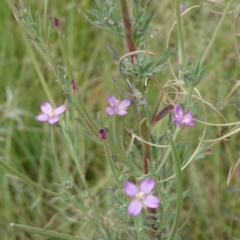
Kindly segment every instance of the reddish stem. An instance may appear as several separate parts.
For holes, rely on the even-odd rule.
[[[132,52],[136,51],[136,48],[132,37],[131,24],[130,18],[129,15],[128,8],[126,0],[120,0],[121,9],[122,15],[123,24],[125,31],[125,42],[127,49],[128,52]],[[137,64],[137,60],[136,56],[131,56],[131,60],[133,64]]]

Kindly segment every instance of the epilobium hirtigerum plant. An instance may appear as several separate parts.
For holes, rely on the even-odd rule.
[[[21,29],[27,47],[46,96],[41,105],[42,114],[38,115],[38,105],[33,110],[36,120],[50,131],[55,167],[51,171],[56,173],[58,177],[57,187],[49,185],[48,189],[18,173],[19,178],[36,188],[36,191],[45,192],[44,197],[53,202],[59,201],[63,204],[68,204],[72,216],[65,219],[86,227],[86,232],[64,232],[64,227],[58,231],[51,230],[51,224],[43,232],[40,226],[28,226],[12,223],[11,226],[26,231],[46,236],[52,239],[95,239],[99,240],[132,239],[140,240],[155,239],[191,239],[191,230],[183,227],[192,212],[182,215],[183,203],[191,195],[190,184],[183,185],[184,170],[196,160],[204,158],[215,143],[237,132],[238,126],[210,141],[206,133],[206,126],[215,124],[207,122],[207,114],[206,105],[215,110],[214,106],[203,99],[197,87],[204,78],[206,72],[207,58],[230,5],[228,5],[202,57],[195,63],[187,57],[189,53],[185,50],[183,34],[184,26],[184,15],[201,6],[194,6],[187,8],[178,0],[171,1],[172,7],[171,11],[175,19],[167,37],[161,35],[161,41],[167,41],[167,47],[157,50],[151,47],[150,41],[153,42],[154,29],[151,24],[155,21],[152,4],[160,7],[162,1],[146,0],[95,0],[95,8],[87,11],[81,10],[81,0],[78,10],[82,21],[87,21],[97,28],[122,39],[122,46],[106,43],[106,55],[110,53],[119,73],[117,75],[113,68],[114,82],[111,74],[105,80],[114,92],[107,89],[99,96],[91,95],[104,103],[97,116],[89,110],[75,69],[73,71],[73,60],[69,59],[66,43],[66,37],[61,27],[69,21],[62,22],[52,16],[46,0],[43,13],[37,13],[33,16],[28,5],[23,1],[16,5],[11,0],[7,0]],[[89,155],[94,155],[96,159],[107,163],[109,173],[97,180],[102,183],[96,188],[89,185],[86,174],[91,166],[87,160]],[[54,97],[33,51],[37,51],[52,71],[52,76],[62,89],[63,95]],[[65,169],[57,156],[55,137],[59,129],[69,157],[73,160],[71,168]],[[61,66],[57,64],[51,49],[51,35],[54,31],[59,36],[59,50],[62,54]],[[75,142],[73,135],[84,133],[82,142]],[[83,151],[85,143],[92,141],[91,150]],[[55,102],[66,102],[58,108]],[[71,172],[72,168],[77,168],[77,175]],[[194,144],[188,136],[194,136]],[[11,167],[2,164],[8,171]],[[169,71],[171,75],[163,77]],[[171,60],[176,56],[175,63]],[[72,176],[70,183],[68,176]],[[176,30],[177,34],[171,34]],[[102,148],[103,154],[99,154]]]

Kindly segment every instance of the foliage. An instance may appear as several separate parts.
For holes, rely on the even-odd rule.
[[[124,53],[122,39],[126,37],[121,17],[120,2],[98,0],[95,4],[88,1],[79,7],[80,17],[74,3],[42,3],[21,1],[16,5],[7,0],[0,11],[2,29],[1,48],[1,107],[2,119],[1,134],[0,203],[2,216],[0,224],[3,239],[43,239],[47,237],[59,239],[170,239],[237,239],[240,235],[238,227],[240,213],[237,207],[239,190],[237,171],[239,166],[237,141],[239,126],[237,112],[239,102],[238,91],[239,81],[233,82],[240,72],[236,65],[237,59],[231,39],[223,38],[237,17],[233,14],[220,16],[218,12],[228,12],[228,4],[233,10],[238,1],[218,4],[202,2],[201,9],[185,4],[185,12],[180,16],[178,1],[174,1],[174,9],[170,8],[171,1],[156,2],[152,1],[132,1],[132,40],[136,50]],[[155,194],[162,201],[156,211],[144,210],[136,217],[127,215],[130,201],[123,191],[123,184],[127,182],[141,182],[147,178],[155,179]],[[67,113],[62,115],[57,125],[50,126],[46,123],[39,123],[34,120],[41,102],[48,101],[55,107],[63,103],[66,98]],[[107,95],[114,94],[119,99],[129,99],[132,104],[128,107],[126,116],[107,116]],[[194,127],[176,126],[173,122],[173,111],[180,103],[185,113],[191,110],[196,121]],[[87,21],[113,35],[113,37],[87,25]],[[107,46],[110,54],[104,46],[104,42],[111,42]],[[191,55],[191,64],[186,56]],[[112,65],[111,54],[116,66]],[[160,27],[159,33],[153,30]],[[57,17],[59,25],[53,20]],[[17,21],[13,21],[12,12]],[[231,183],[237,188],[230,188]],[[234,166],[228,175],[228,170]]]

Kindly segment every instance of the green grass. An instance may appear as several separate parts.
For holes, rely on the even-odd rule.
[[[53,155],[50,143],[50,134],[48,126],[35,121],[34,117],[39,111],[39,104],[47,99],[41,85],[28,53],[18,26],[6,2],[2,1],[0,11],[0,27],[1,31],[0,46],[0,111],[1,115],[0,138],[0,158],[19,172],[47,188],[56,191],[60,190],[57,185],[59,181],[55,168]],[[226,187],[227,178],[229,169],[238,159],[240,146],[239,133],[227,140],[213,146],[212,153],[201,160],[191,164],[188,169],[183,171],[185,188],[191,187],[191,196],[184,200],[183,221],[189,218],[181,231],[186,233],[186,239],[240,239],[239,219],[235,222],[229,212],[240,217],[239,200],[239,194],[228,191]],[[75,1],[64,4],[60,1],[50,1],[48,13],[50,18],[59,17],[61,21],[61,28],[66,37],[69,57],[74,71],[74,78],[80,87],[80,91],[91,114],[96,117],[101,110],[99,121],[104,126],[111,124],[104,113],[107,95],[113,92],[118,94],[111,77],[120,79],[119,74],[104,43],[109,42],[118,49],[120,53],[124,55],[124,49],[120,40],[96,29],[84,20],[77,12]],[[82,216],[79,210],[79,203],[73,204],[62,199],[54,199],[48,194],[41,192],[0,168],[0,225],[1,239],[35,240],[46,239],[42,236],[14,229],[9,226],[11,222],[62,232],[71,235],[79,235],[88,239],[92,238],[92,223],[81,223]],[[233,35],[233,27],[237,12],[228,15],[210,53],[205,62],[208,70],[206,76],[198,88],[204,99],[215,105],[227,95],[240,74],[239,61],[234,48]],[[79,161],[87,160],[88,164],[86,177],[91,190],[98,193],[102,200],[102,211],[107,207],[106,192],[105,188],[111,186],[112,177],[101,147],[91,142],[81,131],[76,122],[72,121],[72,138],[78,150]],[[200,59],[220,19],[220,15],[208,12],[205,8],[200,7],[187,14],[184,20],[184,36],[187,56],[191,57],[195,60]],[[153,7],[156,11],[154,21],[152,26],[158,30],[150,41],[150,51],[159,52],[164,50],[168,33],[174,19],[171,1],[153,1]],[[83,189],[78,173],[73,160],[67,151],[60,133],[56,130],[57,152],[63,174],[67,180],[72,177],[80,189]],[[39,64],[51,90],[53,97],[59,106],[64,100],[63,93],[48,65],[36,54]],[[57,64],[62,65],[59,43],[54,28],[52,28],[51,41],[51,51]],[[221,112],[228,120],[235,122],[239,120],[236,116],[234,106],[230,104]],[[164,71],[157,76],[161,84],[173,78],[167,65]],[[206,137],[212,139],[221,131],[220,127],[208,127]],[[43,15],[43,3],[36,1],[30,1],[33,13],[36,9]],[[192,142],[197,143],[203,126],[197,126],[195,132],[190,137]],[[209,109],[209,122],[223,122]],[[239,188],[239,177],[236,173],[231,184]],[[88,9],[93,6],[92,1],[84,1],[82,9]],[[176,34],[174,30],[170,41],[177,44]],[[159,93],[155,91],[151,100],[154,105]],[[176,62],[174,53],[170,60],[177,70]],[[191,1],[191,4],[206,4],[206,1]],[[197,116],[201,117],[202,112],[200,107]],[[160,132],[161,124],[155,128]],[[237,6],[237,0],[232,5]],[[213,4],[213,9],[219,6]],[[72,194],[77,194],[73,188]]]

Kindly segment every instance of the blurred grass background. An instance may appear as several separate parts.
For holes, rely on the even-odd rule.
[[[45,124],[41,124],[35,121],[34,116],[38,114],[40,104],[47,99],[41,86],[22,38],[21,33],[8,5],[2,0],[0,11],[0,27],[1,31],[0,46],[0,109],[1,113],[0,138],[0,157],[15,169],[40,184],[50,189],[57,188],[57,180],[51,148],[49,144],[50,135]],[[181,231],[187,232],[186,239],[201,239],[205,240],[214,239],[240,239],[240,221],[239,194],[227,190],[226,183],[229,169],[239,157],[240,143],[238,133],[227,141],[223,141],[212,148],[212,153],[202,160],[190,165],[188,169],[184,171],[184,176],[186,188],[191,185],[191,197],[185,200],[183,220],[189,219]],[[50,1],[48,13],[50,17],[60,18],[62,31],[66,37],[68,52],[74,72],[75,80],[79,84],[81,93],[91,113],[96,116],[100,110],[104,113],[106,98],[110,92],[119,95],[112,81],[112,77],[120,79],[120,77],[108,51],[104,45],[105,42],[110,43],[119,50],[120,54],[124,54],[124,49],[121,40],[100,31],[89,24],[78,14],[76,1]],[[11,222],[49,229],[74,235],[80,234],[87,237],[92,225],[81,224],[77,207],[62,201],[51,202],[48,197],[22,182],[12,175],[0,168],[0,225],[1,239],[39,240],[45,237],[14,230],[8,226]],[[235,20],[240,9],[228,15],[209,55],[205,62],[208,70],[205,78],[198,87],[204,99],[215,105],[225,97],[239,77],[240,72],[239,61],[234,46],[233,36]],[[181,2],[186,8],[196,4],[201,5],[184,16],[184,35],[187,56],[195,60],[200,59],[222,15],[210,12],[208,8],[221,12],[226,6],[226,2],[219,4],[203,1],[193,0]],[[73,126],[73,133],[78,140],[80,157],[87,159],[89,164],[87,174],[87,178],[92,189],[100,194],[99,189],[111,185],[111,175],[104,158],[102,149],[92,143]],[[156,11],[152,27],[159,30],[153,33],[153,38],[149,40],[150,50],[154,52],[160,52],[165,49],[167,36],[174,19],[172,0],[164,1],[153,1],[152,8]],[[62,170],[77,182],[77,173],[59,133],[58,138],[58,153],[61,162]],[[63,93],[45,62],[37,56],[54,98],[59,105],[64,101]],[[51,37],[51,51],[57,64],[62,64],[57,35],[53,27]],[[230,121],[238,121],[236,109],[240,105],[238,96],[236,103],[228,105],[221,113]],[[166,80],[173,79],[167,66],[157,77],[160,83],[164,84]],[[37,11],[43,14],[43,3],[39,1],[29,1],[33,13]],[[207,131],[207,136],[212,139],[223,129],[210,126]],[[95,6],[94,1],[80,1],[82,11]],[[196,128],[195,132],[189,137],[191,142],[197,143],[201,132]],[[218,116],[210,112],[209,122],[221,122]],[[239,174],[232,181],[233,186],[240,188]],[[103,113],[100,121],[107,126],[110,122]],[[171,42],[177,43],[176,35],[173,31]],[[176,66],[176,55],[172,54],[171,61]],[[239,1],[235,0],[231,9],[237,8]],[[152,93],[152,103],[156,102],[156,96]],[[201,111],[195,117],[201,116]],[[155,128],[160,131],[161,126]]]

